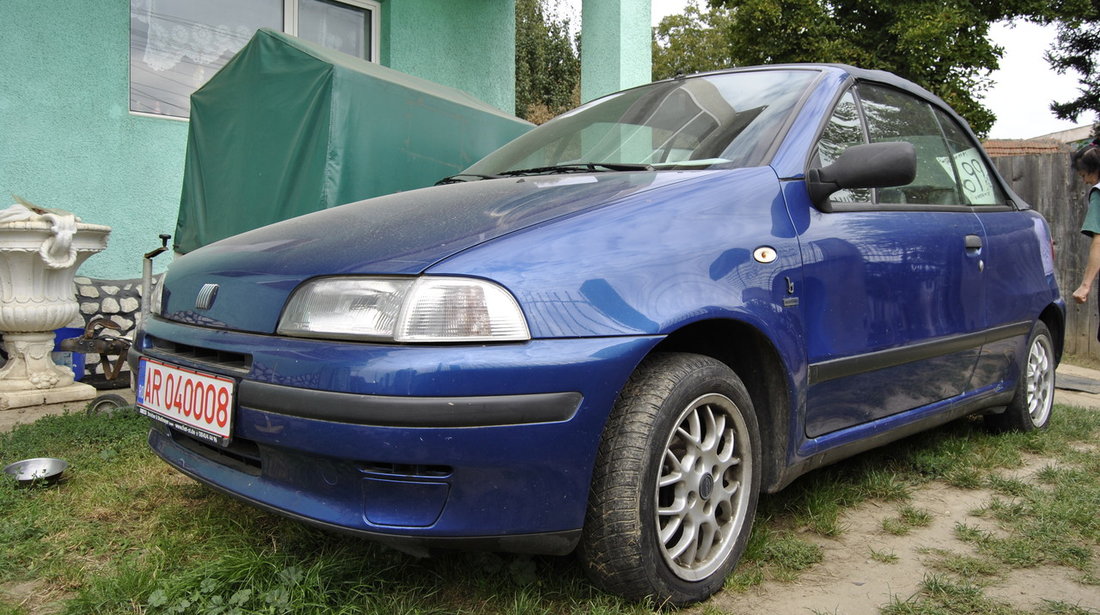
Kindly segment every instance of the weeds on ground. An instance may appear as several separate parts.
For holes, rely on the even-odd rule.
[[[932,520],[932,515],[927,511],[906,505],[899,508],[899,513],[897,517],[883,519],[882,523],[882,527],[884,531],[890,534],[899,536],[908,534],[911,530],[915,528],[928,526]]]
[[[889,552],[877,550],[873,548],[869,548],[869,554],[872,560],[884,563],[892,564],[899,561],[899,557],[892,551]]]
[[[1016,567],[1029,567],[1047,564],[1067,566],[1087,574],[1095,568],[1093,548],[1100,540],[1100,472],[1076,466],[1048,467],[1039,472],[1039,485],[1010,480],[1010,488],[1005,490],[1000,480],[991,479],[991,485],[999,495],[977,513],[982,517],[995,522],[1000,532],[983,531],[969,526],[959,526],[955,531],[959,538],[974,545],[980,552],[1004,564]]]
[[[0,436],[0,465],[28,457],[55,456],[71,463],[62,482],[52,486],[19,489],[11,480],[0,483],[0,615],[25,615],[24,597],[8,593],[20,581],[35,579],[63,597],[57,612],[76,614],[120,613],[224,615],[243,614],[319,614],[586,613],[617,615],[652,612],[648,606],[628,603],[593,589],[570,558],[538,557],[484,553],[452,553],[422,560],[365,541],[351,540],[259,511],[182,477],[150,453],[145,442],[149,422],[131,413],[117,413],[113,416],[73,414],[47,418]]]
[[[964,581],[958,582],[940,575],[929,575],[924,580],[918,593],[904,600],[895,596],[891,602],[880,610],[881,615],[939,615],[945,613],[957,613],[969,615],[1023,615],[1022,611],[1017,610],[1008,605],[991,599],[985,596],[980,586]]]
[[[973,581],[998,579],[1004,571],[1004,567],[988,558],[977,557],[955,553],[946,549],[927,548],[920,551],[926,556],[925,564],[933,570],[953,574],[960,578]]]
[[[823,551],[820,546],[797,537],[790,531],[773,529],[774,522],[765,521],[755,526],[741,561],[735,571],[726,581],[726,588],[738,590],[756,585],[767,579],[790,581],[797,577],[799,573],[822,561]]]
[[[813,544],[796,536],[805,531],[832,538],[843,532],[840,516],[847,509],[870,500],[899,503],[899,515],[883,521],[883,531],[900,536],[932,522],[931,513],[906,505],[910,491],[936,479],[966,489],[989,488],[1007,497],[1030,489],[1025,482],[1000,477],[993,471],[1023,467],[1026,454],[1053,456],[1085,473],[1079,481],[1100,486],[1100,455],[1072,447],[1074,443],[1093,442],[1100,431],[1100,414],[1085,409],[1057,406],[1049,429],[1028,433],[991,434],[984,429],[979,418],[959,421],[819,470],[799,479],[780,493],[762,497],[756,526],[765,525],[770,536],[783,535],[788,539]],[[1081,533],[1071,535],[1095,545],[1099,542],[1092,525],[1099,520],[1086,514],[1070,516],[1068,511],[1100,510],[1089,489],[1058,491],[1059,503],[1049,499],[1037,505],[1062,508],[1067,512],[1056,516],[1063,523],[1076,524]],[[751,544],[725,587],[738,591],[770,579],[790,578],[791,574],[781,563],[768,560]],[[1058,524],[1042,510],[1034,509],[1035,520],[1020,516],[1007,531],[1042,541]],[[1085,553],[1081,550],[1058,548],[1066,539],[1049,540],[1045,548],[1067,562]],[[1096,579],[1085,557],[1076,560],[1082,568],[1082,583]],[[1005,558],[985,561],[1027,566],[1026,559],[1005,554]],[[1027,541],[1020,538],[1005,545],[1001,550],[1022,549]],[[1041,518],[1049,521],[1047,530],[1029,527]],[[1047,482],[1053,484],[1060,471],[1047,470]],[[1040,561],[1054,561],[1044,556]],[[969,565],[981,568],[976,561]]]
[[[10,589],[31,580],[46,594],[58,598],[56,613],[169,613],[228,614],[325,613],[535,613],[617,615],[652,612],[654,605],[628,603],[591,588],[572,558],[534,557],[485,553],[450,553],[422,561],[373,544],[326,533],[256,510],[186,479],[154,457],[145,444],[147,420],[128,413],[50,417],[0,436],[0,465],[27,457],[54,456],[72,464],[60,484],[23,490],[0,480],[0,610],[0,615],[24,615],[32,610]],[[1073,449],[1071,443],[1087,441],[1100,431],[1100,415],[1058,407],[1051,429],[1035,434],[987,435],[973,420],[961,421],[807,475],[777,495],[763,496],[749,546],[726,588],[737,591],[769,579],[790,580],[822,560],[822,551],[805,533],[833,536],[843,533],[842,511],[870,499],[898,504],[898,522],[913,528],[927,522],[927,514],[906,504],[911,490],[929,481],[968,476],[999,493],[983,511],[981,521],[997,524],[997,533],[970,526],[957,530],[980,551],[974,560],[942,558],[942,575],[979,575],[990,560],[1001,566],[1057,562],[1080,569],[1084,581],[1096,578],[1090,555],[1073,545],[1097,545],[1100,535],[1096,517],[1100,465],[1095,452]],[[919,596],[889,605],[887,613],[998,613],[1000,607],[946,576],[928,582]],[[1021,467],[1026,453],[1057,456],[1059,463],[1038,473],[1038,486],[990,477],[993,469]],[[968,599],[956,604],[986,605],[992,610],[899,611],[915,604],[942,604],[953,591]],[[1039,553],[1038,560],[1020,557],[1030,549]],[[893,554],[880,553],[874,558],[887,563]]]
[[[880,609],[880,615],[938,615],[949,614],[972,615],[1096,615],[1096,611],[1060,601],[1045,600],[1038,610],[1026,611],[1017,609],[1008,604],[986,596],[981,586],[968,581],[955,579],[947,575],[932,575],[925,576],[919,592],[905,599],[895,596],[888,605]]]

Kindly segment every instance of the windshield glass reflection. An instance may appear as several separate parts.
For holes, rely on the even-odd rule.
[[[565,165],[647,165],[656,169],[669,168],[701,169],[715,167],[739,167],[760,165],[808,86],[817,77],[817,71],[792,69],[751,71],[700,76],[656,83],[606,97],[562,116],[517,139],[466,170],[469,174],[491,175],[526,170],[547,171],[546,167]]]

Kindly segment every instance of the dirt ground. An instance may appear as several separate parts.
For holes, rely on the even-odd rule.
[[[743,593],[725,592],[689,612],[705,613],[708,608],[735,615],[790,615],[801,614],[876,615],[896,597],[903,601],[916,594],[925,575],[936,572],[929,565],[935,557],[926,553],[928,549],[944,550],[963,555],[976,555],[974,547],[956,538],[954,528],[957,522],[995,532],[995,523],[969,514],[993,498],[991,491],[959,489],[942,484],[935,484],[914,493],[908,505],[932,513],[933,519],[929,525],[912,529],[907,535],[897,536],[882,531],[882,519],[898,517],[897,504],[867,503],[843,515],[844,532],[835,539],[806,535],[806,539],[821,545],[824,559],[790,583],[768,581]],[[1041,609],[1044,600],[1056,600],[1100,613],[1100,587],[1078,583],[1081,572],[1068,568],[1050,566],[1010,571],[983,588],[986,596],[1026,611]],[[1052,462],[1046,458],[1032,457],[1026,466],[1005,474],[1006,478],[1025,479]],[[871,551],[895,554],[898,560],[889,563],[872,560]]]
[[[994,498],[993,492],[980,489],[959,489],[938,482],[914,493],[908,505],[932,513],[932,522],[924,527],[917,527],[901,537],[883,531],[882,520],[899,516],[897,503],[867,503],[842,515],[843,534],[833,539],[808,534],[805,538],[823,547],[823,561],[802,573],[794,583],[768,581],[743,593],[725,591],[704,604],[685,611],[694,615],[717,611],[734,615],[876,615],[896,597],[903,601],[917,593],[926,575],[936,572],[930,566],[935,558],[926,551],[935,548],[963,555],[976,555],[975,547],[955,537],[955,523],[995,531],[995,522],[969,514]],[[1100,587],[1077,582],[1082,572],[1064,567],[1048,566],[1008,571],[996,580],[981,579],[986,596],[1025,611],[1040,610],[1044,600],[1059,601],[1100,614]],[[1100,394],[1058,389],[1055,403],[1088,407],[1100,411]],[[1024,466],[1004,473],[1004,477],[1025,480],[1054,461],[1033,455]],[[1100,380],[1100,372],[1065,365],[1058,370],[1082,378]],[[881,562],[871,558],[872,551],[897,555],[896,562]]]

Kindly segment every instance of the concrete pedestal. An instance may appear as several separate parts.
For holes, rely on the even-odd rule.
[[[92,400],[97,394],[97,390],[89,385],[75,382],[67,386],[55,388],[38,390],[0,391],[0,411],[22,408],[47,404],[56,404],[71,403],[75,406],[83,406],[78,402],[86,402]]]

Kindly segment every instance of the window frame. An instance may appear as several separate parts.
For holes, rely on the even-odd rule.
[[[379,63],[379,49],[381,6],[380,2],[373,0],[326,0],[333,3],[346,5],[366,10],[371,12],[371,41],[369,53],[370,57],[365,59],[370,62]],[[283,0],[283,11],[284,19],[283,32],[298,37],[299,0]]]
[[[953,121],[964,137],[978,151],[991,180],[1005,201],[998,204],[940,204],[918,203],[883,203],[878,200],[878,189],[872,189],[872,202],[830,201],[830,213],[880,211],[912,212],[917,211],[942,212],[979,212],[1016,211],[1020,209],[1012,197],[1013,193],[1005,185],[1003,180],[985,151],[953,110],[933,100],[898,87],[893,84],[863,79],[851,79],[837,92],[821,122],[807,158],[807,169],[820,167],[819,144],[841,99],[850,92],[854,95],[864,143],[871,143],[860,85],[883,88],[911,98],[943,114],[947,120]],[[940,118],[936,117],[939,132],[946,145],[948,140]]]
[[[808,159],[807,169],[824,167],[821,155],[821,143],[833,122],[834,118],[841,103],[845,98],[850,96],[854,104],[861,141],[857,145],[870,143],[866,123],[864,119],[862,104],[858,94],[858,88],[852,83],[840,90],[831,103],[829,110],[814,140]],[[867,188],[868,192],[871,196],[871,201],[836,201],[829,199],[834,209],[841,205],[845,206],[858,205],[862,206],[874,205],[876,201],[875,188]],[[843,189],[836,192],[850,192],[852,189]]]
[[[971,207],[982,210],[999,207],[1012,202],[1009,193],[996,178],[997,174],[991,160],[989,160],[980,143],[976,142],[972,134],[953,116],[937,106],[932,105],[938,123],[948,150],[952,165],[964,194],[966,180],[956,158],[960,152],[955,152],[952,145],[953,139],[948,133],[948,127],[944,124],[949,124],[959,136],[961,143],[978,153],[978,158],[984,166],[984,173],[991,184],[994,193],[1000,195],[1001,203],[970,203]]]
[[[382,3],[377,0],[326,0],[335,3],[371,12],[369,58],[364,58],[369,61],[380,65],[380,47],[382,12]],[[294,36],[298,36],[299,8],[300,0],[281,0],[283,15],[283,21],[282,32]],[[178,121],[189,122],[190,118],[173,115],[134,110],[131,107],[130,101],[133,91],[133,71],[128,63],[127,76],[127,111],[132,116]],[[133,54],[133,32],[132,27],[128,29],[130,42],[128,54]],[[134,62],[131,56],[129,63]],[[132,21],[132,6],[130,17]]]

